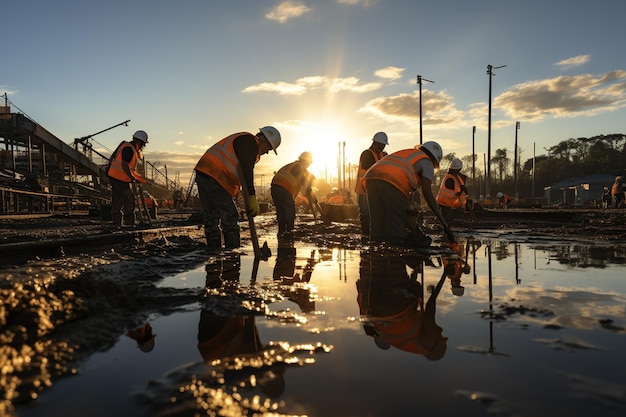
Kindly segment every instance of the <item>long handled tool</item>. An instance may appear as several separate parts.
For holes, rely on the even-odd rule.
[[[242,166],[238,166],[239,175],[242,186],[241,189],[247,216],[249,224],[250,233],[254,251],[255,259],[258,258],[266,260],[271,256],[271,251],[266,241],[261,248],[259,244],[254,218],[250,213],[249,197],[250,197],[249,193],[244,177],[241,167]]]
[[[332,219],[330,215],[324,210],[323,210],[318,201],[316,197],[313,193],[311,193],[310,198],[310,200],[314,206],[318,211],[325,225],[329,226],[332,222]]]
[[[148,224],[152,225],[151,217],[146,205],[145,200],[143,196],[143,190],[141,184],[137,184],[134,180],[131,184],[132,184],[133,192],[137,201],[139,209],[140,217],[140,222],[144,224],[144,217]]]

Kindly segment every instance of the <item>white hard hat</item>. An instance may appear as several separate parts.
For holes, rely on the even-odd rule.
[[[309,164],[313,163],[312,162],[312,155],[310,152],[306,151],[300,155],[298,159]]]
[[[377,132],[373,137],[373,142],[382,143],[380,144],[388,145],[388,138],[385,132]]]
[[[451,163],[449,168],[452,169],[457,169],[459,170],[463,168],[463,164],[461,160],[459,158],[455,158]]]
[[[260,132],[266,137],[275,153],[277,154],[276,148],[280,145],[281,141],[281,136],[278,130],[271,126],[267,126],[260,128]]]
[[[426,151],[435,159],[434,163],[437,168],[443,156],[443,152],[441,146],[436,142],[432,141],[428,141],[419,146],[418,144],[417,148],[420,148]]]
[[[145,143],[148,143],[148,135],[145,131],[141,130],[137,130],[133,135],[133,139],[137,139]]]
[[[497,198],[499,198],[503,197],[504,194],[502,192],[498,192],[496,195]]]
[[[621,181],[622,180],[622,176],[617,176],[615,180],[616,181]]]

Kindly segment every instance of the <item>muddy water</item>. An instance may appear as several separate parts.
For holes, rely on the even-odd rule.
[[[124,331],[113,346],[94,354],[81,364],[75,376],[59,380],[35,401],[17,408],[18,416],[111,416],[276,415],[343,416],[487,416],[624,416],[626,408],[626,372],[622,362],[626,340],[626,251],[608,247],[536,245],[483,240],[463,241],[454,255],[401,253],[379,250],[345,250],[303,245],[274,248],[272,258],[256,263],[244,253],[220,257],[210,256],[186,270],[163,277],[156,285],[161,291],[197,293],[198,297],[172,312],[153,312],[146,321],[150,325]]]

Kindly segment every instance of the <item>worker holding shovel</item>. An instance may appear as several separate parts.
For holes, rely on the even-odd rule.
[[[243,185],[247,192],[246,206],[250,217],[258,215],[260,211],[256,196],[253,180],[254,165],[258,162],[261,156],[272,150],[276,153],[276,148],[281,144],[281,137],[279,131],[272,126],[262,127],[256,135],[246,132],[235,133],[219,141],[205,152],[195,167],[195,179],[203,208],[205,236],[208,248],[214,250],[219,250],[222,246],[222,234],[226,250],[240,247],[240,241],[239,214],[234,200]]]
[[[271,194],[276,210],[278,226],[278,236],[279,238],[293,231],[295,224],[296,213],[295,200],[296,195],[300,192],[310,201],[312,197],[312,183],[315,178],[307,169],[312,164],[312,156],[310,152],[303,152],[296,161],[290,163],[279,169],[272,179],[271,188]]]
[[[146,179],[137,171],[138,162],[142,157],[142,149],[148,142],[148,135],[144,130],[139,130],[134,133],[130,142],[126,141],[121,142],[111,156],[107,169],[107,173],[111,187],[111,217],[113,225],[119,227],[123,224],[126,226],[134,226],[135,222],[135,217],[134,213],[135,209],[136,197],[133,186],[135,182],[145,183]]]

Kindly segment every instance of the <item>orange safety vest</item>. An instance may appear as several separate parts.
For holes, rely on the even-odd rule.
[[[232,197],[236,196],[240,189],[241,185],[241,181],[239,177],[239,161],[235,153],[233,144],[235,139],[241,136],[248,135],[255,136],[246,132],[240,132],[231,135],[219,141],[206,151],[197,164],[194,169],[207,175],[215,179]],[[258,145],[258,138],[254,137]]]
[[[108,176],[123,182],[130,183],[132,180],[123,169],[122,153],[124,148],[129,147],[133,150],[133,157],[128,163],[131,172],[136,180],[146,183],[145,178],[140,174],[136,170],[138,163],[138,153],[132,142],[122,142],[114,152],[110,160],[110,164],[107,173]]]
[[[437,204],[454,209],[460,208],[465,206],[466,197],[465,193],[459,196],[455,195],[461,191],[461,187],[464,183],[463,179],[458,175],[454,175],[449,173],[443,178],[442,183],[436,198]],[[451,190],[445,187],[445,182],[451,178],[454,182],[454,188]]]
[[[612,195],[619,195],[622,191],[621,192],[622,184],[617,182],[616,182],[612,185],[612,189],[611,191]]]
[[[361,194],[363,195],[367,193],[363,185],[362,181],[365,174],[368,171],[362,167],[359,162],[359,167],[356,180],[355,191],[357,194]],[[384,155],[383,153],[376,154],[372,149],[368,148],[369,149],[365,150],[371,152],[373,156],[375,161],[374,163],[378,162]]]
[[[429,156],[424,152],[418,149],[407,149],[395,152],[381,159],[376,163],[366,172],[362,181],[365,187],[367,180],[374,179],[385,181],[391,184],[400,190],[408,197],[410,193],[418,187],[420,183],[420,179],[413,165],[420,160],[425,159],[429,159]]]
[[[284,188],[288,191],[295,197],[298,193],[306,181],[307,180],[306,175],[307,171],[304,167],[300,175],[296,176],[293,175],[292,172],[293,167],[302,162],[296,161],[286,165],[279,169],[279,170],[274,176],[272,180],[272,185],[276,185],[280,186]]]

